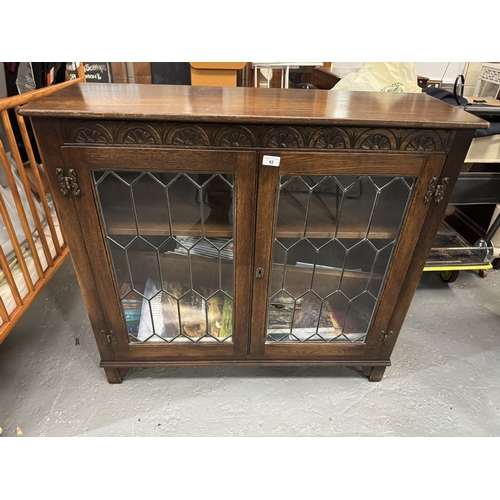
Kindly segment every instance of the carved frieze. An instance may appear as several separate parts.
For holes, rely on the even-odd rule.
[[[63,130],[66,144],[109,144],[140,147],[169,146],[181,148],[205,148],[252,149],[261,148],[284,149],[345,150],[373,151],[446,152],[452,132],[448,130],[431,130],[353,127],[297,126],[285,126],[250,124],[246,125],[207,123],[134,122],[78,120],[63,120]]]

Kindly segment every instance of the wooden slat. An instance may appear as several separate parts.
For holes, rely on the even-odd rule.
[[[9,265],[2,247],[0,245],[0,265],[9,285],[11,289],[12,294],[17,306],[22,306],[22,299],[20,295]]]
[[[84,82],[85,78],[79,77],[79,78],[39,89],[14,96],[8,97],[0,100],[0,111],[16,107],[17,106],[26,104],[34,100],[51,94],[57,91],[80,82]]]
[[[80,62],[77,68],[77,72],[78,78],[74,80],[73,81],[73,82],[80,81],[85,82],[86,80],[85,72],[84,69],[83,62]]]
[[[57,254],[60,255],[61,251],[54,225],[45,194],[43,184],[40,175],[37,162],[36,161],[23,117],[17,114],[18,108],[16,108],[16,116],[22,136],[24,145],[26,149],[31,167],[35,177],[36,184],[45,215],[47,220],[52,238]],[[49,251],[47,251],[46,256],[48,264],[51,266],[53,265],[53,260]]]
[[[10,318],[6,309],[3,301],[1,297],[0,298],[0,315],[4,323],[4,324],[8,322],[9,322]]]
[[[33,284],[20,246],[2,195],[0,193],[0,213],[4,221],[5,226],[7,230],[24,277],[29,290],[33,291]],[[10,169],[10,165],[1,141],[0,142],[0,160],[4,165],[4,169],[7,175],[10,185],[11,183],[12,173]],[[19,198],[19,194],[15,185],[12,194],[17,194],[17,199],[14,195],[15,202],[19,212],[17,201]],[[23,208],[21,203],[20,208],[24,216],[24,220],[26,220]],[[31,233],[28,230],[28,232],[31,237]],[[23,228],[26,230],[23,223]]]
[[[45,236],[31,192],[22,161],[16,142],[14,134],[7,111],[2,111],[2,120],[11,148],[11,153],[13,154],[21,181],[23,185],[32,216],[45,254],[50,254]],[[43,278],[44,274],[40,260],[31,232],[17,187],[11,170],[9,167],[6,172],[21,220],[32,255],[39,278]]]

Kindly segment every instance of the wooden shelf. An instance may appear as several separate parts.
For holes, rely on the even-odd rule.
[[[167,237],[171,235],[186,236],[202,236],[201,214],[203,208],[205,236],[229,238],[233,237],[233,229],[229,219],[232,218],[230,192],[227,193],[227,200],[226,213],[222,214],[220,208],[217,216],[212,215],[210,207],[206,203],[200,208],[198,192],[190,182],[178,182],[173,189],[169,189],[169,205],[167,205],[167,198],[163,191],[153,184],[133,191],[135,214],[129,194],[116,180],[110,187],[119,189],[108,189],[100,195],[102,210],[108,235],[136,235],[138,230],[140,235],[159,236]],[[156,187],[157,190],[153,191],[147,188]]]
[[[344,198],[341,211],[336,214],[336,195],[332,193],[320,194],[312,197],[307,216],[307,226],[306,223],[306,209],[308,201],[308,193],[299,193],[295,192],[281,197],[278,215],[276,238],[301,238],[305,236],[311,238],[328,238],[361,239],[366,237],[373,201],[370,197],[364,196],[357,198]],[[375,239],[394,239],[400,226],[401,216],[395,208],[397,200],[382,199],[377,202],[376,214],[369,231],[369,237]]]
[[[372,201],[370,198],[344,199],[337,232],[337,226],[335,202],[335,195],[330,193],[314,196],[309,208],[306,228],[305,221],[308,193],[293,193],[293,197],[289,195],[282,196],[280,203],[276,234],[276,238],[301,238],[305,236],[311,238],[330,238],[361,239],[366,237]],[[171,236],[166,203],[163,211],[157,199],[142,200],[140,205],[136,203],[139,234],[155,236]],[[171,205],[172,235],[187,236],[201,236],[200,208],[187,198],[178,197]],[[136,235],[137,230],[132,209],[110,195],[103,206],[105,215],[106,230],[109,235]],[[400,226],[401,214],[394,210],[395,199],[381,199],[377,204],[375,217],[368,236],[373,239],[394,239]],[[218,237],[229,238],[233,237],[233,228],[229,221],[229,214],[225,221],[210,216],[210,207],[204,204],[204,213],[209,214],[205,221],[204,228],[205,237]]]

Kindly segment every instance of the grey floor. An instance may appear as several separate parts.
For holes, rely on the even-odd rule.
[[[435,273],[424,273],[392,357],[393,366],[388,368],[381,383],[370,383],[353,368],[258,368],[216,367],[133,370],[121,385],[109,385],[99,364],[99,357],[72,264],[69,258],[0,347],[0,424],[4,436],[15,436],[17,427],[22,429],[23,436],[500,436],[500,271],[491,270],[486,280],[471,272],[462,272],[455,284],[445,285]]]

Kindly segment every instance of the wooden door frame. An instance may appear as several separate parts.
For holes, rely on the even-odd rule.
[[[431,177],[439,177],[445,161],[446,155],[394,153],[353,153],[339,152],[329,153],[317,152],[297,153],[262,151],[259,160],[257,225],[258,230],[255,245],[255,267],[262,267],[265,271],[265,279],[255,279],[252,306],[252,321],[250,351],[252,356],[274,359],[321,358],[366,359],[380,359],[381,346],[385,340],[378,337],[379,332],[387,331],[398,296],[413,255],[412,243],[417,240],[422,230],[429,207],[424,201]],[[333,343],[326,344],[314,343],[266,343],[267,312],[277,205],[278,183],[280,175],[298,175],[342,175],[380,175],[409,176],[417,178],[406,211],[372,318],[365,344]],[[281,163],[279,167],[261,165],[264,154],[280,157]],[[332,160],[338,164],[332,167]]]
[[[86,246],[93,274],[100,277],[96,282],[96,292],[107,322],[107,330],[113,332],[116,342],[113,346],[114,361],[124,360],[147,361],[158,359],[200,358],[207,359],[223,359],[247,354],[248,350],[252,278],[251,270],[254,247],[255,219],[256,153],[243,151],[204,151],[184,149],[110,147],[64,146],[60,149],[65,165],[73,165],[81,193],[74,201],[75,211],[78,215],[82,233],[91,243]],[[152,171],[230,173],[235,175],[234,256],[234,281],[233,342],[217,344],[200,343],[182,344],[171,343],[129,344],[123,313],[119,300],[111,257],[109,252],[91,171],[106,171],[110,170]],[[148,168],[139,168],[144,164]]]

